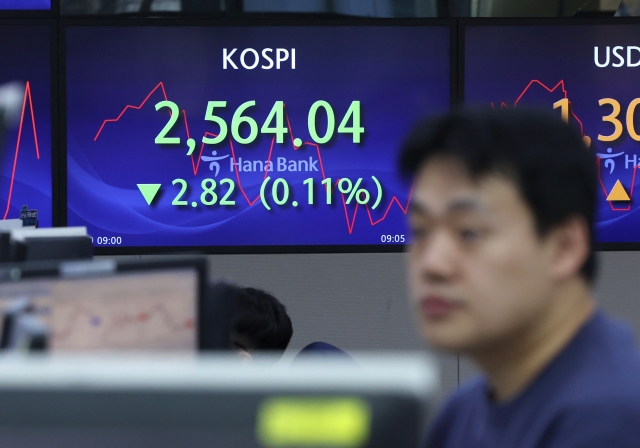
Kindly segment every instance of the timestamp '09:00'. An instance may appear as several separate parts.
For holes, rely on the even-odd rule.
[[[99,237],[95,238],[95,241],[97,245],[121,245],[122,243],[122,239],[120,236],[114,237]],[[93,243],[94,239],[92,236],[92,241]]]

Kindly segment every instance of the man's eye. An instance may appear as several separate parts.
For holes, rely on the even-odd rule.
[[[428,228],[424,226],[419,226],[415,227],[415,226],[411,228],[411,235],[413,239],[418,239],[426,237],[428,233]]]
[[[459,232],[461,239],[465,242],[473,242],[480,238],[481,234],[480,230],[467,228],[468,229],[463,229]]]

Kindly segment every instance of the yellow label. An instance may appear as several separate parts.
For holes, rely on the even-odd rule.
[[[353,397],[274,397],[265,400],[259,408],[257,419],[257,439],[265,446],[271,448],[300,446],[309,447],[313,446],[355,448],[363,446],[368,440],[370,434],[371,412],[369,405],[365,400]]]

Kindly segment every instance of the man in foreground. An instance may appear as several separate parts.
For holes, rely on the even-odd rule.
[[[424,337],[437,348],[469,355],[485,374],[462,387],[445,406],[428,431],[428,448],[501,447],[530,448],[611,448],[640,446],[640,358],[629,329],[605,316],[591,296],[590,287],[595,275],[593,232],[597,179],[595,158],[576,131],[555,117],[532,111],[501,110],[476,112],[461,111],[418,126],[408,141],[400,158],[403,172],[416,177],[410,211],[411,242],[408,256],[411,294]]]

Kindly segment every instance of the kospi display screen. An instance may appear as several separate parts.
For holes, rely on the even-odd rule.
[[[50,10],[51,8],[51,0],[0,0],[0,11],[5,10]]]
[[[596,238],[603,248],[612,247],[617,243],[640,243],[640,219],[636,171],[640,162],[640,92],[638,81],[640,74],[640,25],[623,24],[603,25],[530,26],[466,26],[464,32],[464,55],[465,68],[464,95],[466,104],[506,107],[538,106],[553,111],[580,129],[589,151],[594,153],[598,171]]]
[[[275,247],[378,246],[400,245],[408,240],[405,215],[413,186],[398,176],[396,168],[399,146],[415,121],[425,115],[447,111],[450,105],[450,27],[444,26],[77,26],[66,27],[67,199],[68,226],[87,226],[96,246],[143,247],[189,246],[228,247]]]
[[[28,215],[32,224],[36,221],[40,227],[52,226],[52,155],[51,32],[51,25],[31,25],[0,21],[0,128],[4,129],[0,136],[0,219],[17,219]]]

